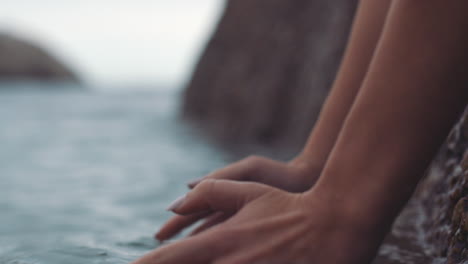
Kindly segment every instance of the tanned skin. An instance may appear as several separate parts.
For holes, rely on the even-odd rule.
[[[232,181],[243,177],[223,176],[222,170],[193,185],[194,189],[170,206],[171,210],[192,220],[208,215],[223,215],[222,220],[193,236],[162,247],[137,260],[134,264],[176,264],[180,263],[203,264],[290,264],[315,263],[351,264],[370,263],[394,220],[408,200],[426,168],[468,102],[468,55],[466,51],[468,44],[468,1],[464,0],[392,0],[388,10],[381,13],[382,20],[371,20],[372,15],[380,12],[365,9],[366,4],[373,5],[370,1],[362,1],[345,58],[333,90],[305,149],[291,164],[298,164],[296,173],[310,177],[309,183],[314,183],[318,176],[311,171],[320,171],[318,181],[306,192],[292,193],[288,185],[274,184],[276,180],[268,181],[268,169],[262,169],[266,173],[259,178],[246,177],[256,182]],[[189,222],[175,218],[163,227],[159,237],[167,238]],[[366,17],[371,21],[384,21],[379,28],[376,23],[358,24]],[[363,70],[354,70],[347,60]],[[293,165],[284,164],[286,174]],[[373,47],[371,52],[358,47]],[[237,169],[240,174],[248,170]],[[378,37],[371,37],[373,31]]]

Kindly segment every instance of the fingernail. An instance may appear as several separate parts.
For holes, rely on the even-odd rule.
[[[204,177],[200,177],[202,178],[198,178],[188,182],[187,184],[189,188],[193,188],[197,185],[202,181],[203,181]]]
[[[186,197],[186,195],[184,195],[178,198],[169,205],[166,210],[169,211],[173,211],[180,207],[185,201]]]

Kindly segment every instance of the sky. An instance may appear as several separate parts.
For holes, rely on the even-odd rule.
[[[8,32],[38,43],[67,64],[86,82],[99,86],[114,86],[158,84],[169,86],[179,86],[187,80],[200,52],[214,28],[224,5],[224,0],[0,0],[0,32]]]

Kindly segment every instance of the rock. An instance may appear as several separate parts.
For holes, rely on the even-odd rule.
[[[452,131],[446,142],[430,167],[426,178],[420,185],[413,199],[419,202],[425,215],[422,229],[423,227],[426,242],[433,248],[433,252],[436,257],[446,258],[448,264],[463,263],[468,260],[468,107],[462,118]]]
[[[416,264],[429,263],[464,264],[468,263],[468,106],[464,114],[458,123],[454,127],[447,140],[432,163],[411,200],[395,222],[392,231],[387,238],[374,264],[391,264],[412,263]]]
[[[271,0],[230,0],[218,27],[201,58],[184,95],[183,116],[212,135],[238,145],[242,143],[260,143],[275,149],[285,150],[284,146],[296,149],[303,145],[311,129],[338,67],[357,1],[341,0],[299,0],[293,1]],[[468,260],[468,107],[465,113],[438,154],[408,205],[397,220],[374,264],[407,263],[435,263],[466,264]]]
[[[356,0],[297,0],[293,1],[275,0],[237,0],[227,2],[227,7],[217,29],[202,55],[184,95],[183,116],[217,137],[233,143],[259,143],[267,146],[300,147],[305,141],[317,117],[323,101],[333,80],[343,52],[356,6]]]
[[[77,76],[69,69],[55,58],[46,52],[45,50],[38,46],[10,35],[0,34],[0,79],[9,80],[38,80],[55,81],[78,82]]]

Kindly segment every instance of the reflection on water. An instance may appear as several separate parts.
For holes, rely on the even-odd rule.
[[[0,263],[14,264],[36,264],[127,263],[157,246],[151,236],[169,215],[164,209],[169,202],[186,191],[185,182],[225,164],[226,156],[219,150],[196,137],[176,119],[177,95],[171,92],[101,93],[83,90],[65,89],[42,90],[35,87],[20,89],[5,89],[0,85],[0,195]],[[401,225],[389,239],[376,263],[401,263],[410,264],[431,263],[431,259],[424,256],[413,231]],[[405,218],[413,218],[414,211],[410,210]]]

